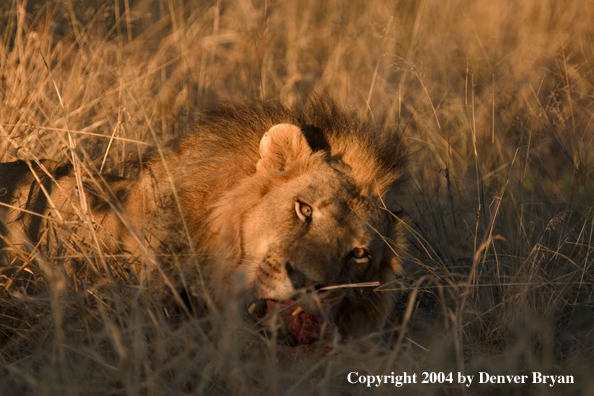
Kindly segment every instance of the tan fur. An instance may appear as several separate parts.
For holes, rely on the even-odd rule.
[[[76,180],[71,166],[44,161],[41,165],[19,162],[0,164],[1,231],[4,236],[4,261],[11,261],[27,252],[48,258],[57,257],[64,248],[82,243],[92,246],[99,241],[106,252],[149,257],[148,262],[168,262],[167,257],[177,257],[169,265],[181,263],[188,274],[199,269],[218,302],[240,295],[279,300],[293,298],[296,289],[316,289],[336,285],[378,281],[383,284],[391,281],[401,269],[399,258],[386,240],[400,246],[404,243],[399,222],[389,211],[404,175],[405,153],[397,135],[345,114],[330,100],[313,100],[301,111],[289,110],[277,104],[222,107],[207,113],[199,120],[194,133],[148,155],[138,177],[130,180],[100,175],[86,174],[85,193],[92,212],[82,214]],[[393,296],[388,292],[376,292],[369,288],[339,288],[334,290],[302,297],[300,303],[307,311],[330,316],[344,334],[358,334],[380,324],[389,313]],[[365,258],[356,258],[357,249],[365,249]],[[92,217],[93,228],[80,220]],[[78,240],[65,231],[77,230]],[[40,216],[16,209],[23,208]]]

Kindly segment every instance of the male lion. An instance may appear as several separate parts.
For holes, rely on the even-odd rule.
[[[394,199],[404,177],[405,151],[399,136],[369,122],[363,122],[341,110],[329,99],[314,99],[300,111],[292,111],[278,104],[227,105],[205,113],[198,122],[193,133],[147,155],[138,176],[130,179],[94,174],[77,174],[72,166],[47,161],[31,162],[20,161],[0,164],[0,230],[3,234],[4,260],[43,258],[47,263],[59,257],[65,246],[96,245],[110,254],[127,253],[129,259],[153,250],[154,263],[166,263],[169,256],[169,267],[186,266],[185,270],[200,272],[216,301],[242,298],[249,315],[266,324],[272,314],[299,343],[309,343],[333,328],[345,335],[358,335],[381,324],[391,309],[393,294],[362,286],[369,282],[389,283],[402,269],[394,247],[404,243],[400,221],[393,215]],[[132,265],[139,273],[142,267]]]

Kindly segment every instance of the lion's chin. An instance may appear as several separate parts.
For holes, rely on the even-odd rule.
[[[249,309],[249,314],[253,317],[265,328],[273,328],[278,326],[291,336],[292,340],[287,340],[287,344],[302,345],[310,344],[315,341],[324,339],[329,337],[336,332],[336,326],[334,322],[323,316],[309,313],[299,306],[291,299],[279,301],[271,299],[261,299],[251,305]]]

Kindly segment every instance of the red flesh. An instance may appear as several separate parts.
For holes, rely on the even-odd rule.
[[[281,322],[290,334],[297,340],[299,345],[305,344],[309,344],[320,337],[322,330],[322,321],[317,315],[313,315],[303,311],[296,315],[292,315],[298,305],[287,309],[284,309],[295,302],[293,300],[289,300],[277,302],[272,300],[267,300],[267,310],[265,317],[273,315],[276,311]],[[270,324],[270,319],[263,323],[266,326]]]

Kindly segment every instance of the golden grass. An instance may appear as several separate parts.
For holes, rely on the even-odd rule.
[[[577,384],[545,388],[553,394],[590,394],[594,389],[594,318],[592,269],[594,213],[594,28],[594,4],[580,1],[384,1],[321,2],[312,0],[279,2],[166,0],[56,1],[10,0],[0,4],[0,161],[44,158],[78,163],[80,176],[87,169],[122,172],[118,165],[150,146],[188,132],[193,112],[219,99],[247,100],[277,98],[288,104],[303,101],[311,91],[327,91],[344,106],[385,121],[404,136],[411,149],[411,178],[401,202],[407,219],[411,251],[402,285],[403,296],[392,323],[375,337],[338,345],[329,353],[313,348],[289,349],[263,340],[244,324],[214,314],[198,319],[173,320],[182,313],[166,311],[162,297],[115,271],[116,280],[75,283],[62,269],[70,257],[27,261],[16,285],[4,277],[0,311],[0,394],[129,394],[298,394],[365,393],[369,389],[347,383],[349,371],[371,374],[431,371],[504,374],[541,373],[575,375]],[[544,392],[545,386],[418,386],[404,392],[467,394]],[[102,262],[117,263],[117,259],[100,255],[86,258],[97,274],[102,273]],[[39,293],[23,294],[26,273],[37,278]],[[393,384],[374,389],[379,394],[394,393]]]

